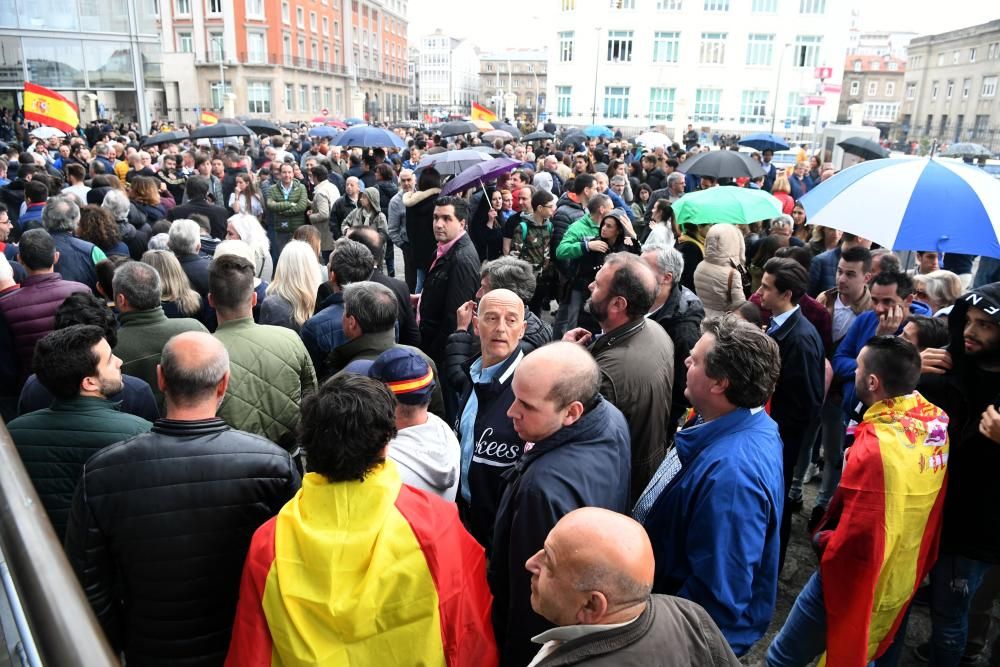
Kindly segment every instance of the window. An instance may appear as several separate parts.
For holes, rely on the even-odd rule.
[[[621,119],[627,118],[628,114],[629,92],[631,88],[620,86],[606,86],[604,89],[604,104],[603,117]]]
[[[939,53],[937,57],[937,66],[943,66],[944,64],[944,53]]]
[[[997,76],[989,76],[983,78],[981,92],[981,97],[989,97],[991,98],[995,96],[997,87]]]
[[[222,0],[209,0],[208,3],[207,14],[222,14]]]
[[[802,96],[798,92],[793,92],[788,94],[788,104],[786,114],[786,119],[790,119],[794,123],[801,126],[808,126],[811,124],[810,120],[813,113],[812,108],[804,105]]]
[[[191,15],[191,7],[190,0],[175,0],[175,15]]]
[[[305,18],[304,11],[302,7],[296,7],[296,23],[298,28],[304,29],[305,25]]]
[[[334,24],[334,39],[339,40],[340,38],[340,28],[339,21],[335,20],[333,26]]]
[[[729,0],[704,0],[704,11],[711,12],[729,12],[730,4]]]
[[[265,81],[252,81],[247,83],[248,113],[259,113],[261,114],[270,113],[271,109],[271,90],[270,83]]]
[[[795,48],[795,66],[800,67],[815,67],[819,65],[820,59],[820,49],[822,41],[822,36],[800,35],[796,37]]]
[[[860,91],[860,81],[855,80],[850,83],[850,95],[855,96],[859,95]]]
[[[873,96],[877,94],[878,83],[875,81],[869,81],[867,88],[867,96]]]
[[[286,25],[290,24],[290,6],[288,0],[283,0],[281,4],[281,17],[282,23],[286,24]]]
[[[292,52],[291,39],[290,35],[286,34],[283,37],[283,53],[284,61],[286,65],[290,65],[291,63]]]
[[[918,55],[916,56],[911,56],[908,61],[911,68],[917,68],[922,61],[922,57]]]
[[[752,0],[751,7],[752,12],[757,13],[777,13],[777,0]]]
[[[256,32],[247,32],[247,62],[251,64],[264,64],[266,61],[266,41],[264,33]]]
[[[972,80],[971,78],[966,78],[963,80],[962,97],[964,99],[968,98],[970,93]]]
[[[907,100],[915,99],[916,91],[916,83],[906,83],[905,95]]]
[[[317,113],[320,109],[320,86],[312,86],[312,110]]]
[[[704,31],[701,35],[701,41],[699,62],[703,64],[724,64],[725,56],[725,45],[727,33],[720,33],[716,32],[706,33]]]
[[[680,32],[658,32],[654,32],[653,55],[653,61],[660,63],[677,63],[679,56],[679,44]]]
[[[928,114],[926,118],[926,122],[925,127],[924,134],[930,134],[932,126],[933,120],[933,114]]]
[[[609,31],[607,43],[607,61],[615,63],[632,61],[632,45],[633,31]]]
[[[322,52],[322,62],[324,66],[330,62],[330,53],[328,45],[324,45]]]
[[[330,87],[325,87],[323,90],[323,108],[329,109],[331,105],[332,97],[332,91]]]
[[[574,31],[559,32],[559,62],[573,62],[574,35]]]
[[[181,53],[193,53],[193,46],[192,33],[188,32],[179,32],[177,35],[177,51]]]
[[[937,99],[939,86],[938,81],[933,81],[931,91],[931,99],[933,100]]]
[[[896,61],[892,61],[888,63],[888,70],[891,71],[898,71],[898,64]]]
[[[294,84],[284,84],[284,106],[286,111],[290,111],[294,110]]]
[[[657,0],[657,9],[663,11],[680,11],[682,8],[682,0]]]
[[[753,124],[760,124],[765,122],[767,115],[768,99],[769,95],[768,91],[762,90],[744,90],[742,94],[740,117],[740,123]]]
[[[308,86],[304,85],[299,85],[299,111],[308,111]]]
[[[218,81],[212,81],[210,84],[210,95],[212,108],[221,109],[224,107],[224,101],[222,87],[221,83]],[[227,83],[225,87],[225,94],[232,94],[233,90],[231,84]]]
[[[977,48],[974,47],[969,49],[969,61],[970,63],[974,63],[976,62],[977,52]]]
[[[571,115],[571,106],[572,86],[556,86],[557,108],[557,115],[561,117],[567,117]]]
[[[257,19],[261,19],[265,18],[264,11],[264,0],[246,0],[246,14],[248,18]],[[269,90],[268,95],[269,97]]]
[[[954,89],[954,80],[948,80],[946,86],[946,99],[951,99],[953,95]]]
[[[1000,42],[995,43],[991,43],[988,48],[988,59],[992,60],[1000,57]]]
[[[575,0],[561,0],[561,9],[563,12],[572,11],[575,9],[576,4]]]
[[[898,104],[894,103],[866,103],[863,108],[863,118],[865,121],[878,122],[890,122],[895,121],[898,113]]]
[[[958,64],[960,60],[961,56],[961,52],[957,50],[953,52],[953,64]]]
[[[609,0],[609,5],[611,9],[635,9],[635,0]]]
[[[895,82],[891,81],[887,81],[885,84],[885,96],[889,97],[894,96],[895,92]]]
[[[824,14],[825,12],[826,0],[800,0],[800,14]]]
[[[649,116],[651,121],[672,121],[674,116],[674,108],[676,92],[674,88],[651,88],[650,93],[650,101]]]
[[[313,66],[315,66],[315,63],[318,59],[318,46],[317,42],[313,41],[311,45],[310,57],[313,62]]]
[[[721,99],[721,90],[717,89],[697,89],[696,92],[693,114],[693,120],[697,122],[717,122],[719,119],[719,115]]]
[[[774,34],[756,34],[752,33],[748,35],[746,59],[746,65],[767,66],[771,66],[773,57]]]
[[[879,71],[881,68],[881,63],[876,60],[871,62],[871,70],[874,71]]]
[[[860,60],[855,60],[853,63],[853,71],[856,72],[861,72],[862,70],[862,61]]]
[[[329,36],[329,18],[325,15],[322,19],[322,34],[325,36]]]
[[[317,20],[317,16],[316,12],[310,12],[310,30],[317,33],[318,27]]]
[[[305,42],[304,38],[299,38],[297,41],[298,57],[304,59],[306,56],[305,46]]]

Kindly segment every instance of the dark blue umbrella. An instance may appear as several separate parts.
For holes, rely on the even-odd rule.
[[[364,125],[358,125],[350,128],[342,133],[336,141],[336,145],[347,147],[358,147],[362,148],[385,147],[405,148],[406,146],[398,136],[386,129]]]
[[[332,127],[326,126],[318,126],[309,129],[308,134],[310,136],[320,138],[328,138],[332,140],[340,135],[342,131]]]
[[[483,183],[503,174],[512,171],[521,165],[520,161],[504,157],[500,157],[481,162],[470,167],[460,173],[443,187],[441,194],[446,195],[463,191],[476,186],[482,187]]]
[[[789,146],[782,138],[770,133],[760,132],[746,136],[738,142],[741,145],[746,146],[761,151],[769,150],[774,151],[788,150]]]
[[[367,122],[363,119],[354,117],[352,118],[348,118],[343,121],[347,126],[363,125]]]

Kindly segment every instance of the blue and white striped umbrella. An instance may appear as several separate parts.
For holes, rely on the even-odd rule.
[[[856,234],[893,250],[928,250],[1000,257],[1000,181],[977,167],[960,163],[929,158],[900,158],[868,161],[850,167],[817,186],[801,198],[810,224],[820,225]]]

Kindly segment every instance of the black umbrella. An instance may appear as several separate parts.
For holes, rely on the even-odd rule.
[[[564,137],[562,141],[564,146],[571,144],[586,145],[588,138],[582,132],[576,132],[578,133],[568,135]]]
[[[250,129],[259,135],[276,135],[281,134],[281,128],[271,121],[264,119],[250,119],[244,122],[244,126]]]
[[[481,130],[474,124],[467,121],[453,121],[442,124],[437,132],[443,137],[453,136],[472,133],[477,133]]]
[[[554,135],[544,131],[536,131],[522,137],[523,141],[529,141],[548,140],[556,138]]]
[[[879,159],[888,157],[888,151],[877,143],[871,140],[859,137],[853,137],[842,141],[838,145],[846,152],[858,156],[866,160]]]
[[[300,124],[287,122],[282,124],[281,123],[281,127],[288,130],[292,130],[292,131],[301,129]]]
[[[141,147],[145,147],[170,143],[178,143],[190,137],[187,130],[182,130],[162,132],[145,138],[141,143]]]
[[[493,157],[498,157],[504,154],[501,151],[497,150],[490,145],[483,144],[470,147],[469,150],[485,153]]]
[[[501,121],[491,121],[490,123],[495,129],[507,131],[512,135],[514,139],[521,139],[522,134],[518,128],[508,123]]]
[[[195,139],[208,138],[239,137],[239,136],[248,137],[252,136],[252,132],[244,125],[231,123],[224,123],[220,122],[215,124],[200,127],[191,132],[190,138]]]
[[[766,175],[763,169],[756,161],[742,153],[726,150],[715,150],[707,153],[703,153],[682,163],[677,169],[683,173],[714,178],[733,178],[746,177],[755,178]]]

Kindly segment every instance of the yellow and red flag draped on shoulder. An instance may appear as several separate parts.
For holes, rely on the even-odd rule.
[[[827,650],[824,664],[836,666],[863,666],[884,653],[891,644],[902,618],[917,588],[936,560],[940,534],[949,448],[947,415],[916,392],[906,396],[882,401],[870,408],[857,428],[854,444],[847,452],[841,481],[816,536],[822,550],[820,570],[827,621]]]
[[[203,125],[213,125],[217,123],[219,118],[218,115],[212,112],[202,111],[199,117],[200,123]]]
[[[470,120],[480,120],[489,122],[499,120],[496,114],[487,108],[477,103],[473,102],[471,105]]]
[[[25,120],[40,123],[47,126],[53,127],[67,133],[74,132],[79,124],[78,106],[67,98],[54,91],[36,84],[25,82],[23,100]]]
[[[373,666],[416,665],[451,667],[493,667],[499,663],[491,622],[492,599],[486,581],[484,551],[460,524],[455,505],[402,484],[394,463],[390,459],[361,482],[330,483],[316,472],[305,475],[302,488],[278,515],[256,531],[246,561],[226,667],[291,667],[323,665]]]

